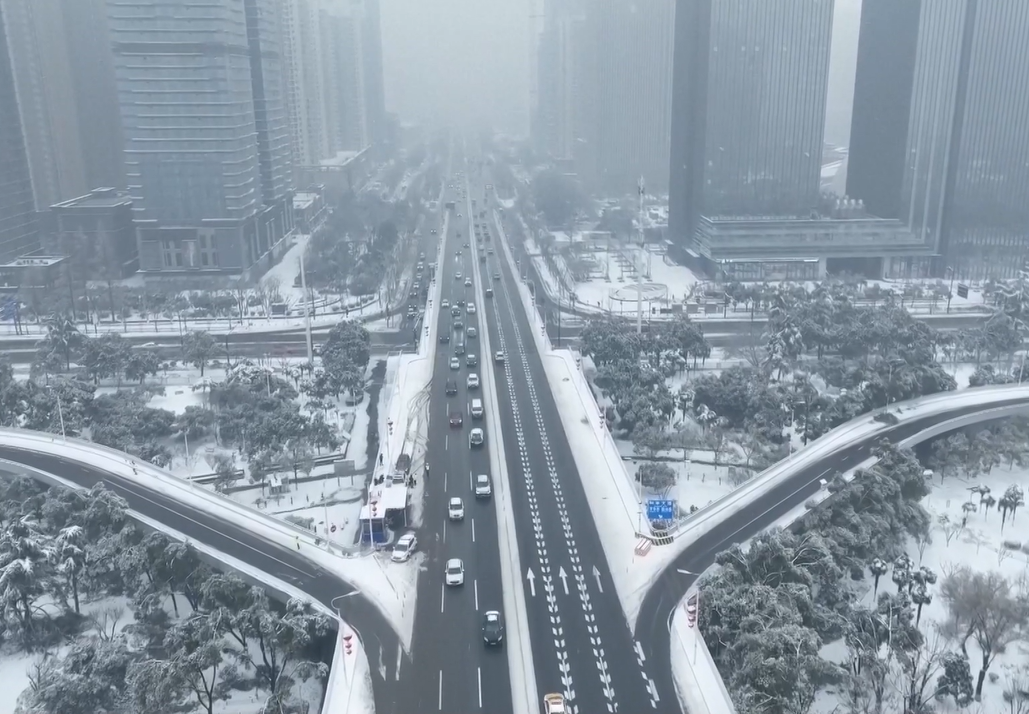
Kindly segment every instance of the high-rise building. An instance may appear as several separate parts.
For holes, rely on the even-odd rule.
[[[384,76],[381,30],[380,0],[360,0],[362,6],[361,49],[362,53],[363,81],[365,96],[364,101],[366,116],[365,120],[367,128],[369,142],[374,145],[390,141],[388,120],[385,105]]]
[[[124,139],[122,133],[105,0],[60,0],[65,29],[72,28],[76,31],[64,33],[67,43],[78,124],[77,130],[87,188],[106,187],[124,188],[126,184],[124,172]]]
[[[361,2],[347,2],[326,3],[321,18],[323,65],[323,91],[330,119],[327,132],[331,154],[361,151],[370,145],[368,126],[367,97],[364,83],[365,77],[363,43],[363,7]]]
[[[670,164],[669,233],[683,257],[708,272],[739,280],[816,279],[829,272],[846,271],[878,277],[892,259],[926,252],[900,221],[871,215],[863,204],[851,199],[823,196],[820,185],[833,7],[833,0],[693,0],[679,2],[676,11]]]
[[[675,0],[597,0],[586,5],[582,52],[588,53],[581,61],[583,70],[577,80],[583,84],[581,95],[589,100],[591,108],[580,113],[577,148],[577,170],[584,182],[601,192],[616,195],[634,193],[641,175],[651,191],[665,192],[668,184]]]
[[[81,195],[88,190],[80,131],[81,123],[78,116],[68,41],[71,33],[67,32],[63,0],[0,0],[4,7],[10,55],[37,210],[42,210],[56,202]]]
[[[1024,198],[1029,190],[1029,122],[1022,85],[1029,70],[1029,5],[1019,0],[965,0],[890,2],[886,0],[863,0],[847,190],[881,215],[899,218],[936,254],[935,273],[972,279],[1013,277],[1029,257],[1029,209]],[[923,259],[903,266],[909,274],[927,273],[929,260]]]
[[[680,3],[677,10],[671,163],[671,230],[689,236],[699,215],[785,216],[807,214],[819,205],[822,146],[833,5],[832,0],[702,0]]]
[[[323,54],[321,48],[322,33],[319,29],[320,15],[320,0],[287,0],[285,9],[286,59],[286,72],[288,88],[287,103],[293,146],[294,172],[305,166],[316,166],[322,160],[331,155],[326,126],[329,121],[323,89]]]
[[[576,156],[582,136],[582,117],[589,112],[592,102],[585,90],[595,87],[595,83],[586,81],[587,73],[593,69],[585,60],[589,58],[591,46],[587,44],[586,17],[576,4],[547,2],[536,51],[536,114],[532,122],[535,133],[534,140],[540,150],[555,160],[569,165]]]
[[[37,246],[35,208],[30,175],[7,39],[4,5],[0,4],[0,262],[7,262]]]
[[[258,214],[264,212],[251,57],[245,8],[243,0],[211,0],[202,4],[186,0],[107,0],[119,102],[126,145],[127,188],[139,220],[139,268],[149,278],[171,277],[209,287],[213,276],[249,273],[271,252],[266,233],[258,228]]]
[[[263,209],[258,219],[259,232],[258,241],[262,255],[271,252],[280,241],[293,230],[292,199],[292,152],[287,105],[285,61],[283,47],[283,28],[284,18],[280,0],[245,0],[245,5],[255,123],[256,127],[262,204]]]

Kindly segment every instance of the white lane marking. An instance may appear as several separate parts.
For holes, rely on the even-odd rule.
[[[474,543],[476,539],[475,536],[475,524],[474,517],[471,521],[471,539],[473,543]]]
[[[446,540],[447,520],[443,520],[443,526],[442,539],[445,544]]]
[[[482,707],[482,694],[481,671],[481,667],[477,667],[477,672],[478,694],[478,704],[481,709]]]
[[[638,658],[641,663],[646,661],[646,657],[642,648],[640,642],[636,641],[634,645]]]
[[[479,605],[477,585],[477,580],[473,580],[474,598],[474,606],[476,611],[480,610],[479,609]]]
[[[444,489],[445,493],[447,491],[448,475],[445,471],[444,476]]]
[[[441,613],[445,612],[444,611],[445,601],[445,595],[446,587],[445,583],[441,585]]]
[[[474,492],[474,488],[473,475],[471,471],[469,471],[469,490]]]
[[[140,498],[165,511],[173,513],[208,531],[215,533],[249,550],[253,551],[271,559],[278,563],[307,577],[316,577],[315,575],[271,555],[264,549],[254,547],[192,518],[184,513],[179,513],[148,497],[135,488],[128,488],[128,483],[116,477],[100,479],[112,488],[121,488],[126,491],[133,493]]]
[[[448,448],[449,442],[449,434],[448,434],[446,435],[445,436],[445,450],[449,449]]]
[[[438,709],[442,712],[442,705],[443,683],[443,673],[441,669],[439,675],[438,700]]]
[[[403,658],[402,654],[403,654],[402,646],[398,644],[397,651],[396,676],[395,674],[396,681],[400,680]]]
[[[653,679],[649,679],[649,685],[648,687],[650,691],[651,695],[655,701],[659,702],[660,699],[656,685]]]

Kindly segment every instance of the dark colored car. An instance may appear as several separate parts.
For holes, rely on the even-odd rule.
[[[465,345],[461,343],[455,345],[454,351],[455,355],[460,356],[465,354]]]
[[[445,332],[439,335],[439,343],[445,344],[450,342],[450,334]]]
[[[455,380],[447,380],[445,390],[447,395],[456,395],[458,392],[458,388],[457,384]]]
[[[473,354],[468,354],[466,357],[466,362],[467,366],[472,367],[477,366],[477,356]]]
[[[491,646],[498,646],[502,643],[504,634],[504,624],[503,617],[499,611],[491,610],[484,613],[482,628],[483,638],[486,645]]]
[[[450,415],[449,423],[451,427],[461,427],[463,424],[463,414],[458,411],[454,411]]]

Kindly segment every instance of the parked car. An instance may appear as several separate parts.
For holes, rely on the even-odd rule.
[[[400,537],[394,546],[391,556],[391,560],[395,562],[403,562],[408,561],[417,548],[417,539],[414,533],[406,533]]]

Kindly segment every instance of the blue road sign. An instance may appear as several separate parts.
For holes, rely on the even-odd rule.
[[[674,518],[675,506],[675,501],[670,499],[647,499],[647,516],[649,520],[671,520]]]

